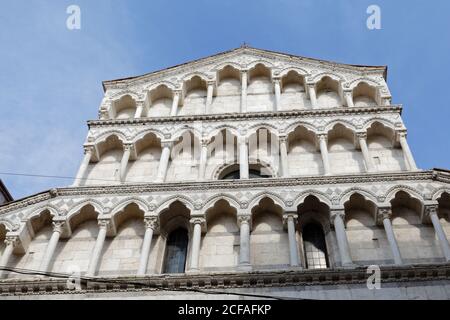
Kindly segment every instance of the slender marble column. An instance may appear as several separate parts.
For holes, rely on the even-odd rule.
[[[238,218],[238,224],[240,227],[240,244],[239,261],[239,265],[243,266],[247,266],[250,265],[250,222],[251,216],[249,215],[239,215]]]
[[[279,80],[278,78],[273,80],[274,84],[275,98],[275,111],[280,111],[281,109],[281,91],[280,78]]]
[[[399,141],[407,161],[409,171],[410,170],[417,170],[417,167],[411,151],[407,142],[406,137],[406,132],[404,131],[400,132],[399,133]]]
[[[241,112],[243,113],[247,112],[247,83],[248,75],[247,71],[242,71],[241,74]]]
[[[281,176],[284,177],[288,177],[289,175],[288,159],[287,144],[287,137],[283,136],[279,138],[280,144],[280,148],[281,168]]]
[[[426,213],[429,217],[433,225],[436,235],[438,238],[441,249],[444,255],[446,261],[449,262],[450,260],[450,246],[447,238],[440,222],[437,211],[438,209],[438,205],[429,205],[425,207]]]
[[[40,270],[44,272],[48,272],[49,271],[49,267],[52,259],[61,234],[63,232],[63,228],[65,223],[64,221],[55,221],[57,222],[53,222],[53,232],[46,249],[43,259],[41,263]]]
[[[12,255],[14,248],[17,244],[19,239],[15,235],[14,237],[10,237],[6,236],[5,242],[6,246],[0,260],[0,267],[7,267],[10,259]],[[7,274],[4,270],[0,270],[0,279],[1,279],[5,278]]]
[[[338,246],[342,264],[342,266],[349,266],[353,265],[351,257],[350,250],[346,233],[344,221],[345,214],[343,210],[337,210],[333,211],[331,216],[335,229],[337,241]]]
[[[289,244],[290,262],[291,267],[292,266],[299,266],[299,262],[298,249],[295,231],[295,221],[298,217],[298,215],[293,213],[288,213],[283,216],[284,223],[288,224],[287,225],[288,231]]]
[[[316,108],[317,106],[317,100],[316,95],[315,84],[307,84],[308,88],[308,92],[310,99],[312,108]]]
[[[142,102],[138,102],[137,104],[136,111],[134,117],[135,118],[141,118],[142,116],[143,111],[144,107]]]
[[[170,141],[165,141],[161,143],[162,149],[161,157],[160,159],[157,177],[157,182],[164,182],[166,177],[168,167],[169,163],[170,157],[171,148],[173,143]]]
[[[249,172],[248,153],[248,149],[247,138],[245,137],[239,137],[239,145],[240,151],[239,155],[240,163],[240,179],[248,179],[249,177]]]
[[[100,260],[103,248],[104,242],[106,237],[108,225],[110,224],[110,220],[103,219],[98,222],[99,226],[99,230],[94,248],[92,254],[91,259],[89,263],[88,270],[86,274],[88,276],[95,276],[97,272],[98,265]]]
[[[345,100],[347,107],[354,107],[354,105],[352,91],[345,91],[344,94]]]
[[[359,143],[364,159],[366,166],[367,173],[368,172],[372,172],[374,171],[374,167],[367,144],[367,135],[364,131],[364,133],[357,133],[357,135]]]
[[[172,104],[170,116],[175,116],[177,115],[178,105],[179,104],[180,92],[178,91],[174,91]]]
[[[193,232],[192,241],[191,252],[190,267],[190,271],[198,271],[199,269],[199,258],[201,239],[201,230],[202,226],[205,222],[205,218],[192,218],[190,221],[191,224],[193,224]]]
[[[207,97],[205,107],[205,114],[208,114],[212,111],[210,110],[213,99],[214,83],[215,82],[208,82],[207,87]]]
[[[379,215],[382,220],[388,241],[393,255],[395,265],[399,265],[403,264],[401,255],[395,235],[393,231],[392,225],[391,222],[392,212],[391,208],[384,208],[379,210]]]
[[[92,155],[94,151],[94,146],[85,146],[84,149],[84,157],[76,176],[73,186],[76,187],[80,185],[85,176],[87,168],[92,157]]]
[[[157,229],[158,225],[157,217],[146,217],[144,221],[146,226],[145,231],[144,239],[143,241],[140,259],[139,266],[137,274],[138,276],[142,276],[146,274],[148,263],[149,258],[151,251],[151,245],[154,232]]]
[[[206,163],[207,165],[208,155],[208,141],[203,139],[202,141],[201,139],[201,146],[200,161],[199,174],[198,178],[199,180],[203,180],[205,179]]]
[[[121,160],[120,171],[120,181],[123,182],[125,181],[125,176],[128,163],[133,145],[131,144],[124,144],[123,148],[124,150],[123,155]]]
[[[327,134],[319,134],[318,136],[321,154],[323,162],[324,169],[324,173],[325,175],[329,175],[331,173],[330,166],[328,151],[327,140]]]

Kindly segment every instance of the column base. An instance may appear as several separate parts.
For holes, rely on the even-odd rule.
[[[252,265],[248,263],[244,263],[246,264],[240,264],[237,266],[237,270],[240,271],[252,271]]]

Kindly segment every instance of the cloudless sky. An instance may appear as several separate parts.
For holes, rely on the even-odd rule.
[[[352,64],[388,65],[388,83],[395,103],[404,104],[403,118],[408,129],[408,140],[419,168],[427,169],[435,167],[450,168],[450,108],[450,1],[335,0],[222,0],[182,1],[94,0],[1,0],[0,12],[0,172],[9,172],[65,176],[75,176],[83,154],[82,148],[87,132],[86,120],[96,119],[103,93],[101,81],[142,74],[238,47],[245,41],[253,47]],[[6,176],[0,175],[14,197],[19,198],[54,187],[70,185],[74,180]],[[67,30],[66,25],[66,7],[76,3],[81,9],[81,30]],[[375,4],[381,8],[382,30],[370,30],[366,28],[367,6]]]

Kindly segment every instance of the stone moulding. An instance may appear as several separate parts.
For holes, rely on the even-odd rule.
[[[10,279],[0,281],[0,296],[50,295],[65,294],[82,294],[108,292],[155,291],[175,291],[195,289],[209,290],[220,289],[277,287],[327,285],[366,284],[369,275],[366,267],[362,266],[350,269],[308,270],[290,270],[247,272],[226,272],[205,274],[173,275],[150,275],[139,277],[134,276],[82,278],[80,282],[81,290],[68,290],[66,279]],[[450,281],[450,264],[423,264],[421,265],[389,266],[380,266],[381,274],[381,283],[394,283],[405,282],[410,283],[422,281]]]
[[[53,198],[63,196],[115,194],[130,194],[154,192],[168,191],[177,192],[188,190],[226,190],[256,188],[270,188],[278,186],[304,186],[311,185],[365,183],[373,182],[416,181],[432,180],[450,183],[450,175],[443,173],[430,170],[426,171],[382,173],[330,176],[307,176],[287,178],[278,178],[235,180],[230,181],[222,180],[191,182],[144,183],[140,184],[112,185],[58,188],[55,193],[54,189],[0,206],[0,215],[10,211],[15,210]]]
[[[169,117],[159,117],[116,120],[109,119],[105,120],[90,120],[87,122],[89,128],[93,127],[117,125],[138,125],[156,123],[174,122],[205,121],[227,120],[231,119],[238,120],[265,118],[286,118],[310,116],[336,116],[348,114],[366,114],[370,113],[374,114],[391,112],[401,114],[402,110],[402,105],[390,105],[388,106],[358,107],[350,108],[322,109],[285,111],[271,112],[234,113],[220,114],[198,115],[175,116]]]

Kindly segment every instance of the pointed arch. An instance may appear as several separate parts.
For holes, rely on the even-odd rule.
[[[83,208],[89,205],[93,207],[96,213],[100,215],[102,215],[103,214],[105,210],[101,202],[97,200],[93,199],[89,199],[78,203],[72,206],[69,210],[66,217],[67,221],[71,220],[73,216],[77,215]]]
[[[309,189],[303,191],[294,198],[293,203],[293,207],[297,207],[305,201],[305,200],[308,196],[312,196],[316,198],[321,202],[325,203],[330,209],[332,206],[332,201],[330,197],[325,193],[317,190]]]
[[[233,196],[230,194],[221,193],[211,197],[206,200],[203,206],[203,210],[205,211],[210,208],[214,206],[218,201],[223,200],[227,201],[232,208],[233,206],[236,210],[240,210],[240,204],[237,198]]]
[[[125,199],[124,199],[114,206],[114,207],[111,212],[112,217],[113,217],[123,210],[129,205],[131,204],[135,204],[141,210],[145,213],[149,211],[149,207],[147,202],[144,200],[137,197],[129,197]]]
[[[357,194],[361,195],[361,196],[375,204],[378,202],[377,195],[368,190],[358,187],[352,187],[342,193],[339,200],[339,204],[342,206],[349,200],[352,195]]]
[[[195,211],[195,205],[194,201],[189,198],[189,197],[181,195],[176,195],[169,197],[162,201],[156,206],[157,208],[155,211],[158,216],[166,209],[168,209],[171,204],[177,201],[181,203],[189,209],[191,213]]]
[[[389,202],[393,199],[394,199],[397,193],[401,191],[407,193],[410,197],[414,198],[422,203],[423,203],[425,196],[417,190],[412,187],[405,185],[398,185],[393,187],[392,187],[386,191],[385,196],[385,202]]]
[[[264,191],[257,194],[250,199],[248,207],[250,210],[257,206],[262,199],[267,198],[271,199],[274,203],[276,205],[280,206],[283,211],[286,209],[286,205],[282,197],[279,195],[273,192],[268,191]]]

